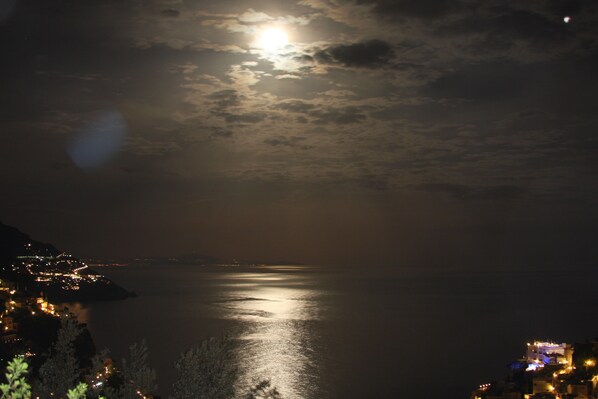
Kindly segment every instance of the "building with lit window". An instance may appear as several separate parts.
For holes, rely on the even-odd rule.
[[[547,365],[554,365],[571,364],[573,351],[570,344],[563,343],[559,344],[551,342],[546,342],[537,341],[527,344],[526,360],[532,370],[533,369]]]

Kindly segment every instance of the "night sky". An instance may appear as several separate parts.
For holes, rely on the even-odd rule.
[[[318,264],[389,265],[396,267],[497,268],[530,269],[596,266],[598,227],[598,5],[595,1],[321,0],[122,0],[1,0],[0,5],[0,135],[0,220],[82,257],[173,255],[192,252],[254,260],[293,260]],[[270,40],[261,40],[264,32],[275,32]]]

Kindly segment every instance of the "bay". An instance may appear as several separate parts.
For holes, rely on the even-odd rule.
[[[146,339],[150,350],[150,361],[157,370],[160,395],[167,398],[176,376],[172,366],[179,354],[209,336],[230,335],[238,344],[237,360],[241,373],[239,390],[260,379],[270,379],[285,398],[394,398],[401,397],[434,399],[447,398],[467,398],[476,385],[505,376],[507,364],[523,354],[525,343],[536,338],[568,342],[593,338],[598,334],[598,274],[594,271],[483,271],[401,270],[367,267],[352,269],[299,266],[228,267],[180,265],[148,266],[106,267],[99,270],[116,282],[137,293],[138,297],[123,301],[71,304],[71,308],[87,323],[98,348],[108,347],[116,360],[123,357],[131,343]]]

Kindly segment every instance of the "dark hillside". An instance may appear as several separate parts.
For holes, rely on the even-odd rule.
[[[12,262],[20,255],[37,255],[46,256],[50,255],[55,256],[60,253],[53,245],[33,240],[30,236],[11,226],[6,225],[0,222],[0,265],[5,265]]]

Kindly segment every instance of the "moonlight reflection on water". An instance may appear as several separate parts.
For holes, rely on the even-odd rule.
[[[316,357],[314,337],[309,328],[310,321],[318,319],[318,310],[315,298],[321,293],[304,286],[289,284],[288,279],[261,273],[246,273],[238,275],[234,282],[223,283],[224,287],[235,287],[218,305],[222,307],[226,316],[241,321],[245,328],[241,329],[237,338],[242,342],[239,353],[239,362],[241,369],[241,386],[248,386],[263,378],[270,379],[273,385],[287,398],[297,398],[312,397],[309,393],[315,389],[318,366]],[[286,287],[276,286],[282,279]]]
[[[78,310],[88,325],[98,348],[108,347],[116,361],[126,355],[130,344],[146,338],[150,351],[150,363],[157,369],[159,394],[167,398],[178,375],[172,366],[180,354],[208,337],[228,334],[239,342],[238,363],[240,371],[239,394],[259,379],[269,379],[285,399],[359,399],[372,397],[433,399],[465,397],[482,381],[503,374],[505,364],[521,355],[521,344],[537,336],[566,341],[584,340],[597,328],[595,320],[586,316],[596,313],[598,300],[595,288],[598,276],[595,271],[587,272],[558,271],[542,274],[543,282],[548,287],[561,287],[561,295],[544,296],[541,302],[529,300],[529,282],[538,276],[536,272],[463,272],[441,271],[396,272],[371,268],[367,272],[309,267],[203,267],[162,265],[149,267],[106,268],[108,277],[139,294],[137,298],[113,302],[98,302],[80,305]],[[585,320],[585,323],[554,323],[554,314],[566,314],[574,320]],[[434,359],[434,368],[444,371],[430,380],[430,359]],[[563,285],[563,280],[577,283]]]

